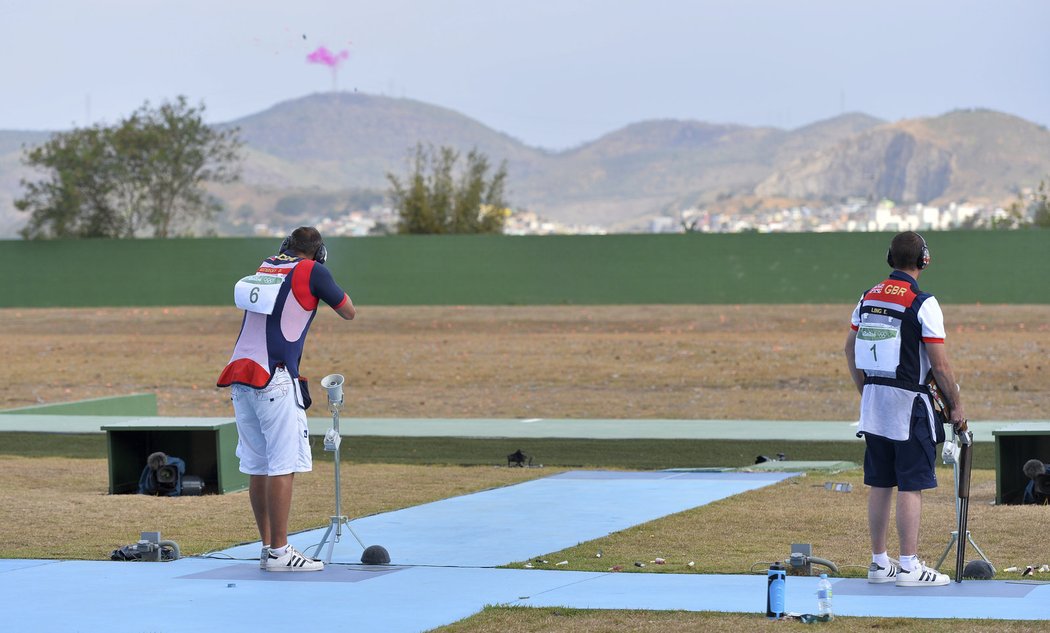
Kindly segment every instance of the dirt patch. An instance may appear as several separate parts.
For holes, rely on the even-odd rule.
[[[484,417],[758,419],[854,419],[858,399],[846,372],[842,350],[851,306],[784,306],[727,306],[361,307],[358,319],[348,324],[327,310],[320,310],[307,343],[301,370],[315,381],[329,372],[343,373],[350,383],[347,417]],[[232,416],[227,391],[214,388],[214,380],[227,361],[240,325],[241,313],[234,308],[177,308],[131,309],[0,309],[0,344],[10,360],[0,368],[0,408],[142,392],[156,392],[162,416]],[[1043,419],[1050,408],[1050,385],[1044,375],[1050,361],[1050,306],[967,306],[946,306],[949,352],[972,419]]]

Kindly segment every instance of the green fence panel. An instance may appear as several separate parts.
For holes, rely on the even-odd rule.
[[[334,276],[360,305],[666,304],[807,303],[850,303],[888,271],[884,260],[890,233],[750,234],[611,235],[607,236],[398,236],[326,239]],[[0,307],[232,305],[232,285],[278,247],[279,239],[241,238],[153,240],[7,241],[0,250],[0,259],[7,271]],[[1019,231],[957,231],[926,234],[934,260],[919,284],[948,303],[1050,303],[1050,230]]]

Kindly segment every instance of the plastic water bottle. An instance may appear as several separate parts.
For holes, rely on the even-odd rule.
[[[778,619],[783,616],[785,609],[785,591],[786,569],[777,561],[768,569],[767,580],[767,602],[766,617],[773,619]]]
[[[818,614],[822,621],[833,620],[832,601],[832,586],[826,573],[821,573],[817,588]]]

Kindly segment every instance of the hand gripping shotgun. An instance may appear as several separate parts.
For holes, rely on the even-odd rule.
[[[968,539],[967,526],[969,493],[971,476],[972,452],[972,433],[968,430],[960,431],[953,423],[951,441],[953,445],[958,437],[959,445],[958,452],[954,456],[958,474],[957,484],[958,510],[957,514],[958,526],[956,566],[954,579],[956,583],[961,582],[963,570],[965,565],[965,547]],[[935,411],[946,421],[951,421],[951,411],[931,371],[927,381],[927,385]],[[946,447],[945,454],[949,452]]]

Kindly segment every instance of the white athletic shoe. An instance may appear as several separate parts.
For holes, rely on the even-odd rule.
[[[886,583],[897,581],[898,570],[897,566],[891,562],[887,567],[883,567],[874,562],[869,565],[867,578],[869,583]]]
[[[319,571],[323,570],[324,566],[323,562],[308,558],[289,544],[285,553],[283,556],[277,556],[272,549],[268,552],[268,556],[266,560],[264,569],[267,571]]]
[[[937,570],[928,568],[923,561],[915,569],[908,571],[902,568],[897,575],[896,586],[903,587],[943,586],[950,584],[950,579],[948,575],[940,573]]]

